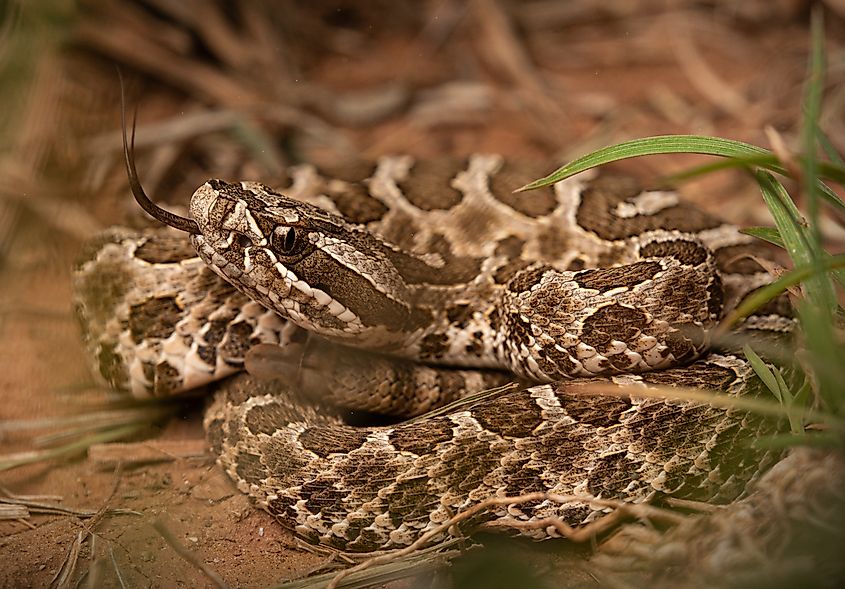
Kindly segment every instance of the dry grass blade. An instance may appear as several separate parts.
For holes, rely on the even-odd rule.
[[[73,579],[78,563],[82,544],[87,537],[88,532],[84,531],[80,531],[77,536],[71,544],[61,567],[51,581],[50,586],[51,589],[64,589],[73,586]]]
[[[24,504],[0,504],[0,520],[17,519],[27,518],[30,517],[30,512]]]
[[[102,468],[115,468],[119,463],[125,466],[195,458],[210,458],[205,439],[196,440],[151,440],[142,442],[126,443],[112,443],[92,445],[89,449],[88,456],[93,463]]]
[[[29,500],[5,498],[0,498],[0,505],[22,506],[28,509],[32,513],[40,514],[63,515],[73,516],[81,518],[88,518],[97,516],[100,510],[81,509],[68,507],[50,503]],[[140,516],[144,514],[133,510],[120,508],[115,508],[104,511],[108,515],[133,515]]]
[[[20,466],[62,457],[72,456],[85,452],[91,446],[98,443],[126,438],[147,428],[148,424],[130,424],[130,425],[114,428],[101,433],[91,435],[59,447],[45,450],[27,451],[0,456],[0,471],[12,469]]]
[[[454,538],[417,551],[413,555],[393,561],[373,566],[365,570],[356,572],[345,577],[340,586],[346,589],[367,588],[414,576],[440,568],[459,555],[478,547],[473,545],[468,548],[463,548],[465,540],[461,538]],[[309,576],[304,574],[302,579],[286,582],[274,587],[274,589],[324,589],[331,580],[337,576],[337,572],[328,572],[319,575]],[[355,558],[360,559],[363,555],[356,554],[334,553],[338,557],[348,561]]]
[[[120,568],[117,563],[111,544],[109,544],[108,548],[109,552],[109,556],[112,566],[121,589],[127,589],[127,586]]]
[[[452,528],[482,512],[498,507],[507,507],[532,502],[546,501],[563,504],[571,503],[588,504],[613,509],[610,513],[582,527],[575,528],[556,518],[549,518],[531,522],[511,521],[500,523],[487,522],[481,526],[482,530],[499,528],[518,529],[554,528],[560,536],[576,542],[587,541],[612,528],[627,517],[655,518],[675,524],[682,522],[683,517],[665,510],[643,504],[633,505],[617,500],[600,499],[589,495],[566,495],[542,492],[536,492],[512,497],[491,497],[459,513],[420,536],[415,542],[405,548],[385,553],[364,561],[359,564],[339,572],[326,586],[327,589],[337,589],[345,578],[374,566],[396,561],[413,554],[445,533],[451,533]]]
[[[153,527],[178,555],[204,573],[212,583],[221,589],[228,589],[228,586],[219,575],[219,574],[201,560],[198,556],[181,544],[178,540],[167,527],[162,520],[158,519],[152,523]]]

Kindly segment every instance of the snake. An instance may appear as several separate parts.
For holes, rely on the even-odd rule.
[[[482,510],[440,535],[486,528],[540,540],[561,535],[559,527],[542,524],[552,518],[574,527],[589,525],[624,504],[661,503],[670,497],[723,504],[733,502],[781,456],[777,449],[747,443],[783,428],[783,422],[728,405],[664,394],[667,389],[719,391],[732,398],[762,396],[766,387],[736,346],[723,345],[712,335],[726,315],[771,278],[766,265],[773,252],[764,244],[663,187],[649,188],[626,176],[588,171],[527,194],[514,191],[548,171],[544,165],[479,153],[464,159],[419,159],[401,154],[329,169],[306,164],[295,166],[272,188],[256,182],[209,180],[194,192],[185,217],[160,208],[144,194],[124,132],[124,152],[131,189],[141,207],[169,228],[131,230],[114,227],[88,244],[74,274],[75,304],[94,371],[111,387],[139,397],[157,397],[205,387],[215,391],[203,418],[207,437],[218,462],[236,485],[284,526],[310,541],[353,553],[405,547],[484,500],[540,493],[539,499]],[[784,337],[794,326],[787,300],[775,299],[733,329],[737,337]],[[376,419],[368,424],[350,423],[350,416]]]

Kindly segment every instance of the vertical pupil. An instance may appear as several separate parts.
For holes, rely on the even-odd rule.
[[[277,243],[277,247],[284,252],[290,252],[294,247],[296,240],[296,232],[293,227],[289,227],[285,232],[283,238],[281,239],[281,243]]]

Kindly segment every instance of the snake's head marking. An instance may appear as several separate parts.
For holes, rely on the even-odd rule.
[[[365,339],[378,345],[388,345],[400,339],[411,315],[408,289],[386,252],[387,245],[373,235],[318,207],[289,198],[257,183],[246,182],[232,184],[212,179],[203,185],[191,196],[190,213],[200,231],[191,237],[200,255],[214,270],[237,288],[305,329],[336,340],[356,341]]]

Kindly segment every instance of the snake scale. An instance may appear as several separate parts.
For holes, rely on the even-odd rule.
[[[237,485],[281,523],[314,542],[361,552],[405,546],[449,518],[487,498],[544,491],[580,497],[570,502],[537,501],[483,511],[462,525],[467,529],[490,527],[540,539],[557,535],[556,529],[521,525],[554,516],[575,527],[591,522],[612,509],[594,498],[636,503],[674,497],[727,503],[741,496],[747,484],[778,458],[776,450],[750,449],[746,442],[781,426],[749,412],[643,394],[650,387],[691,387],[755,396],[763,387],[741,356],[711,348],[710,333],[727,311],[770,278],[758,261],[771,256],[767,247],[665,190],[645,190],[629,178],[585,173],[526,195],[512,191],[547,171],[536,164],[515,164],[493,155],[476,155],[464,160],[418,160],[400,155],[329,171],[306,165],[294,167],[277,191],[257,183],[210,180],[194,193],[187,218],[162,211],[145,198],[127,148],[127,166],[133,191],[146,210],[177,229],[139,232],[113,228],[91,244],[75,275],[76,303],[95,370],[113,387],[140,396],[166,395],[229,377],[219,387],[205,417],[206,432],[220,464]],[[791,328],[788,307],[777,301],[738,328],[747,333],[783,333]],[[358,427],[343,423],[337,406],[416,419],[387,425]],[[429,410],[516,378],[522,383],[438,413]]]

